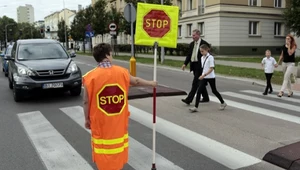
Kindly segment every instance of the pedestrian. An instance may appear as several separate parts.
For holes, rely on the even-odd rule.
[[[261,94],[266,95],[267,95],[269,90],[270,95],[273,91],[273,89],[271,83],[271,79],[274,71],[274,67],[276,67],[278,66],[276,60],[271,56],[271,52],[268,48],[265,52],[265,57],[262,59],[261,64],[264,69],[264,71],[266,79],[266,86],[265,91]]]
[[[221,104],[220,109],[220,110],[224,110],[227,105],[224,101],[221,95],[217,90],[216,85],[216,81],[214,69],[215,65],[214,61],[214,57],[209,53],[209,47],[205,44],[204,44],[200,46],[200,51],[202,55],[201,60],[201,66],[203,70],[202,74],[197,78],[201,81],[199,81],[199,88],[197,93],[195,107],[188,109],[192,112],[196,112],[198,109],[200,99],[200,95],[202,94],[205,89],[206,85],[209,84],[211,88],[212,92],[219,100]]]
[[[286,41],[284,46],[282,48],[281,54],[279,59],[278,62],[279,65],[282,60],[282,67],[284,75],[284,78],[281,89],[277,96],[281,98],[284,94],[284,92],[287,88],[288,92],[288,97],[291,97],[293,94],[293,92],[291,88],[291,81],[290,79],[295,69],[295,52],[297,48],[297,45],[294,38],[291,34],[288,34],[286,37]]]
[[[96,163],[98,169],[103,170],[121,170],[128,160],[128,119],[130,115],[128,104],[128,94],[130,85],[142,85],[155,87],[158,84],[154,81],[149,81],[136,77],[130,75],[127,69],[112,64],[112,47],[108,44],[102,43],[94,47],[93,55],[98,65],[96,68],[87,73],[83,76],[84,96],[84,103],[85,125],[86,129],[91,129],[92,160]],[[104,107],[106,111],[103,110]]]
[[[193,42],[191,42],[189,46],[189,50],[184,63],[182,66],[182,70],[185,70],[186,66],[190,63],[190,72],[194,71],[193,72],[194,78],[193,77],[192,87],[188,95],[185,99],[182,99],[182,102],[186,103],[188,105],[192,102],[199,86],[198,84],[199,82],[199,77],[202,73],[201,62],[201,55],[199,51],[199,46],[203,44],[210,46],[209,43],[204,40],[200,38],[200,32],[198,29],[194,29],[196,30],[193,30]],[[202,95],[203,99],[199,102],[209,102],[209,97],[207,92],[206,87],[204,87],[202,93]]]

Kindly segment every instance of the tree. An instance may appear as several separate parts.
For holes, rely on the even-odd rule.
[[[62,20],[60,22],[59,20],[58,27],[58,32],[57,34],[59,38],[59,41],[64,43],[66,42],[65,39],[65,26],[66,28],[66,32],[68,36],[69,32],[68,28],[65,24],[65,22],[66,21]]]
[[[300,4],[300,0],[287,0],[287,8],[284,10],[283,17],[285,21],[285,24],[290,30],[291,31],[295,33],[298,38],[300,35]]]
[[[112,6],[110,11],[109,11],[107,15],[108,15],[108,22],[114,22],[118,27],[116,34],[117,36],[119,32],[123,32],[124,30],[124,26],[123,28],[124,21],[126,21],[123,16],[121,12],[117,11],[116,7]],[[107,28],[107,32],[109,32],[108,27],[105,28]]]
[[[16,39],[14,38],[17,31],[17,26],[16,28],[17,23],[14,21],[15,20],[6,16],[1,17],[3,18],[0,17],[0,38],[1,42],[5,42],[6,38],[6,32],[7,30],[7,37],[9,43],[9,41],[13,41]],[[11,24],[8,26],[7,25],[7,29],[6,31],[5,29],[7,24]],[[1,46],[2,48],[2,45]]]
[[[99,34],[102,35],[102,42],[103,40],[103,35],[108,32],[107,31],[108,19],[107,21],[108,16],[106,10],[107,3],[106,0],[99,0],[95,3],[94,8],[94,14],[92,18],[92,26],[95,32],[95,34]]]
[[[25,39],[38,38],[42,38],[42,36],[40,32],[40,29],[36,28],[35,28],[33,24],[25,23],[18,23],[17,26],[18,31],[17,32],[15,35],[15,39]]]

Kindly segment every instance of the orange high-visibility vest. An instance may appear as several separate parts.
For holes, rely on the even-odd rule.
[[[99,170],[119,170],[123,168],[124,164],[126,164],[128,160],[128,119],[130,114],[128,110],[128,94],[130,83],[130,75],[127,69],[117,66],[113,66],[109,68],[103,68],[97,67],[83,76],[83,83],[87,88],[89,103],[89,115],[91,123],[91,132],[92,138],[91,142],[92,146],[92,157]]]

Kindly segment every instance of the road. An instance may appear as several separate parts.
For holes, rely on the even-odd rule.
[[[218,111],[219,103],[208,88],[211,102],[200,105],[200,111],[192,114],[188,112],[188,107],[182,104],[180,99],[186,96],[166,97],[157,98],[157,110],[158,114],[157,127],[157,140],[156,157],[158,170],[197,170],[201,169],[210,170],[225,170],[229,169],[252,170],[276,170],[282,169],[261,160],[264,155],[271,150],[300,140],[300,122],[299,105],[300,94],[296,93],[293,98],[284,97],[280,99],[275,96],[276,92],[272,95],[262,96],[263,87],[253,85],[249,82],[225,78],[217,78],[217,86],[228,106],[224,111]],[[12,93],[8,86],[7,78],[1,73],[0,78],[1,109],[0,114],[0,170],[75,170],[83,170],[97,169],[91,160],[90,135],[88,131],[82,127],[83,123],[82,101],[80,97],[72,97],[63,94],[42,96],[20,103],[14,103]],[[130,139],[130,159],[124,170],[142,170],[151,169],[152,157],[152,98],[129,101],[131,114],[129,127]],[[189,91],[193,74],[175,69],[168,69],[159,67],[157,79],[160,84]],[[84,73],[92,69],[95,65],[93,57],[77,56],[75,60]],[[152,79],[153,70],[152,66],[137,65],[137,76],[147,79]],[[128,68],[128,63],[121,61],[114,61],[114,63]]]

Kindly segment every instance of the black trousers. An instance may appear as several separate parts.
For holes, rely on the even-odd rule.
[[[199,70],[198,68],[197,70],[197,65],[195,63],[191,63],[191,67],[193,67],[193,69],[191,69],[196,71],[193,71],[194,77],[193,79],[191,91],[189,93],[186,99],[186,101],[190,103],[192,102],[197,91],[199,86],[199,78],[201,74]],[[203,87],[203,89],[200,95],[200,97],[202,93],[203,100],[205,101],[209,101],[209,98],[208,93],[206,87],[207,86]]]
[[[224,102],[224,101],[220,93],[217,91],[216,86],[216,79],[214,78],[208,78],[206,79],[199,80],[199,88],[197,93],[195,107],[198,108],[200,100],[200,96],[202,92],[203,92],[205,88],[206,90],[206,85],[209,83],[210,86],[213,94],[218,98],[222,105]]]
[[[268,90],[272,92],[273,91],[271,83],[271,80],[273,73],[265,73],[266,81],[267,85],[265,89],[265,93],[268,93]]]

